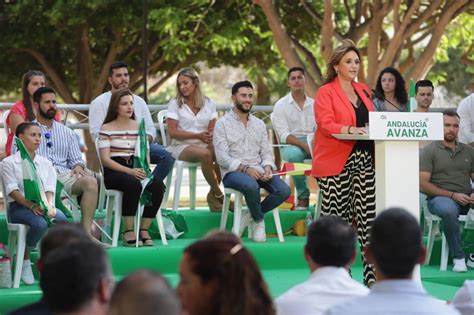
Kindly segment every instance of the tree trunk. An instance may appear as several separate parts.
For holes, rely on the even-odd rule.
[[[295,46],[292,41],[279,17],[272,0],[254,0],[254,3],[260,6],[266,17],[269,26],[273,34],[274,40],[283,59],[288,67],[300,66],[300,67],[306,68],[295,50]],[[309,73],[307,73],[307,77],[305,89],[308,95],[314,95],[317,88],[314,78],[310,77]]]

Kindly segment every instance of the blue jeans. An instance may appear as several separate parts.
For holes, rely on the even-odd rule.
[[[226,174],[223,180],[224,187],[231,188],[239,191],[243,194],[252,217],[255,222],[259,222],[264,219],[264,214],[269,211],[272,210],[281,204],[289,197],[291,192],[289,186],[278,177],[273,175],[272,179],[266,182],[257,180],[246,174],[241,172],[231,172]],[[270,194],[262,201],[260,201],[260,188],[267,190]]]
[[[172,169],[175,159],[171,155],[162,145],[156,143],[150,144],[150,159],[152,164],[157,164],[152,174],[161,181],[165,180],[164,179]]]
[[[34,214],[31,210],[23,206],[16,202],[12,202],[9,206],[8,214],[11,222],[15,223],[28,225],[29,227],[26,237],[26,245],[27,249],[34,249],[41,238],[46,231],[48,227],[47,223],[43,216]],[[66,221],[67,219],[63,213],[57,208],[55,219],[57,221]]]
[[[306,159],[311,159],[311,156],[307,154],[304,150],[297,146],[291,145],[290,146],[282,147],[280,151],[281,151],[281,155],[283,160],[288,162],[297,163],[302,163]],[[306,199],[310,197],[310,192],[307,186],[307,181],[305,175],[301,175],[297,176],[292,176],[295,186],[297,193],[297,199]],[[303,140],[306,142],[306,139]]]
[[[433,214],[441,217],[445,236],[454,259],[459,259],[464,258],[464,253],[462,246],[458,216],[464,212],[461,205],[460,205],[450,198],[441,196],[437,196],[432,198],[427,199],[428,210]]]

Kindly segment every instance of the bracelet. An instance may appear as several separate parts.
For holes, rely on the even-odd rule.
[[[243,172],[246,173],[247,173],[247,171],[249,167],[250,166],[245,166]]]
[[[452,199],[454,195],[454,193],[453,191],[450,197]]]
[[[37,205],[35,202],[33,205],[29,207],[29,210],[33,210]]]
[[[348,134],[352,134],[350,132],[350,130],[352,126],[348,126],[348,131],[347,129]]]

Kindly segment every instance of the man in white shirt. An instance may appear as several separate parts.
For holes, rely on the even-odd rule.
[[[232,100],[234,104],[233,109],[226,113],[215,125],[213,142],[216,158],[222,174],[224,187],[230,188],[240,191],[244,195],[249,211],[242,211],[240,226],[240,235],[250,223],[249,229],[253,231],[252,235],[254,242],[262,242],[266,241],[264,214],[276,208],[290,196],[290,188],[277,176],[273,176],[272,171],[276,170],[264,122],[250,113],[253,105],[253,85],[248,81],[239,81],[232,88]],[[260,188],[266,189],[269,193],[263,201],[260,200]]]
[[[277,315],[320,315],[330,307],[350,298],[367,295],[370,291],[365,286],[352,279],[348,271],[356,256],[356,236],[352,227],[337,216],[324,216],[309,226],[307,242],[304,249],[304,255],[311,272],[310,279],[292,288],[276,299]]]
[[[471,94],[469,95],[461,101],[457,109],[457,112],[460,117],[460,124],[459,141],[469,145],[474,146],[474,81],[469,84],[470,91],[471,89]]]
[[[128,65],[123,62],[115,62],[110,67],[108,80],[111,86],[111,90],[100,95],[92,101],[89,110],[89,127],[91,136],[93,141],[98,137],[99,132],[107,113],[112,93],[119,89],[128,88],[129,80]],[[156,164],[153,174],[162,181],[173,168],[174,160],[169,152],[161,145],[154,142],[156,136],[156,132],[151,115],[145,102],[142,98],[134,94],[134,98],[133,103],[134,107],[135,119],[140,122],[143,117],[145,124],[146,130],[150,144],[150,159],[152,164]]]
[[[400,208],[392,208],[384,211],[374,220],[371,231],[370,242],[366,249],[367,262],[375,264],[377,282],[371,287],[371,291],[368,296],[355,298],[332,307],[324,314],[330,315],[365,314],[363,315],[378,314],[424,314],[443,315],[460,314],[452,307],[447,305],[445,301],[438,300],[427,294],[419,281],[412,279],[415,265],[425,262],[426,252],[422,245],[422,236],[418,222],[409,212]]]
[[[304,91],[305,83],[305,73],[303,68],[299,67],[294,67],[289,69],[288,74],[288,80],[287,84],[291,91],[289,94],[277,101],[273,109],[272,118],[273,127],[279,140],[279,143],[289,145],[281,148],[282,159],[289,162],[301,163],[306,159],[311,159],[311,149],[307,142],[307,135],[315,132],[316,125],[313,107],[314,100],[306,96]],[[304,210],[308,208],[310,192],[308,191],[305,175],[293,176],[298,200],[296,210]]]

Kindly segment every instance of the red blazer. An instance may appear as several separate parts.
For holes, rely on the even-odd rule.
[[[322,177],[338,175],[342,172],[344,166],[356,142],[353,140],[340,140],[332,136],[332,134],[340,134],[342,126],[356,126],[356,118],[354,109],[339,83],[338,78],[324,85],[319,88],[315,96],[314,109],[317,124],[317,128],[315,134],[313,150],[312,176],[318,177]],[[373,104],[370,95],[370,91],[366,85],[355,82],[351,82],[357,94],[366,106],[369,112],[373,110]]]

